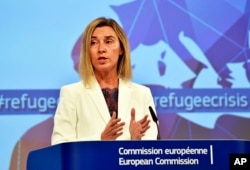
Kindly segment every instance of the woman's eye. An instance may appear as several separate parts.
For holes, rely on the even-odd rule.
[[[107,40],[106,43],[108,44],[112,44],[113,42],[113,40]]]
[[[95,45],[97,43],[95,41],[91,41],[91,45]]]

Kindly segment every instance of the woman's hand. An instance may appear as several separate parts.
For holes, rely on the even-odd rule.
[[[122,123],[120,118],[116,119],[116,112],[113,112],[112,116],[105,128],[101,134],[101,140],[114,140],[116,139],[123,134],[122,129],[123,131],[123,127],[125,124],[123,121]]]
[[[130,135],[132,140],[139,140],[144,136],[145,136],[146,131],[151,127],[149,125],[150,121],[148,118],[148,115],[145,115],[141,120],[137,121],[135,121],[135,110],[133,107],[131,110],[131,118],[129,127]]]

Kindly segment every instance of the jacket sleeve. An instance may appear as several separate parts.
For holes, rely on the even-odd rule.
[[[76,106],[75,105],[73,101],[74,101],[74,97],[66,87],[62,87],[60,91],[60,95],[59,102],[57,107],[56,112],[54,116],[54,126],[52,134],[51,141],[52,145],[54,144],[71,141],[71,140],[76,138],[75,128],[75,124],[77,120]]]

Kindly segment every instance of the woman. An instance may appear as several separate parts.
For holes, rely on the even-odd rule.
[[[149,110],[149,106],[154,107],[152,95],[149,88],[132,82],[130,80],[132,73],[129,44],[125,33],[115,20],[101,17],[94,20],[87,26],[83,35],[82,44],[79,67],[79,71],[82,81],[62,87],[60,93],[60,100],[54,118],[54,126],[52,136],[52,144],[74,141],[95,140],[137,140],[146,139],[148,140],[157,138],[157,126],[152,120]]]

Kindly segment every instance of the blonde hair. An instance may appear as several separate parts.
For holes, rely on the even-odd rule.
[[[82,41],[80,57],[79,68],[79,73],[84,82],[85,85],[91,85],[91,82],[94,76],[94,73],[90,55],[89,50],[91,43],[91,37],[93,32],[97,27],[110,26],[116,33],[118,37],[123,55],[119,56],[117,72],[119,77],[125,80],[129,80],[132,76],[131,60],[130,55],[130,50],[129,43],[127,37],[125,33],[118,23],[113,19],[102,17],[98,18],[97,18],[88,24],[83,34]]]

